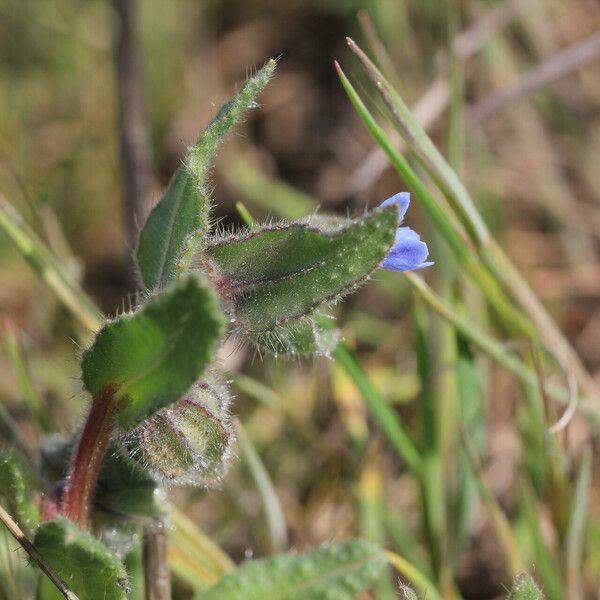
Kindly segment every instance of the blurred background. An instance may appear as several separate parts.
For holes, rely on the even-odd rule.
[[[242,224],[235,203],[241,200],[256,219],[308,215],[319,204],[325,212],[358,214],[407,186],[380,152],[349,102],[332,65],[336,58],[362,94],[378,106],[376,95],[344,40],[350,35],[376,60],[421,121],[442,153],[449,154],[496,238],[533,287],[596,380],[600,371],[600,4],[595,0],[286,0],[138,1],[131,16],[138,36],[123,31],[119,4],[96,0],[4,0],[0,5],[0,191],[71,271],[106,314],[116,314],[136,287],[129,261],[137,227],[166,186],[188,146],[249,73],[270,57],[280,57],[276,76],[244,123],[221,149],[213,174],[215,215],[223,224]],[[469,436],[481,461],[480,472],[445,495],[447,516],[466,493],[459,516],[435,530],[419,484],[374,425],[354,383],[336,361],[259,358],[253,348],[228,345],[221,353],[222,367],[231,372],[236,396],[233,411],[245,426],[254,454],[239,448],[221,490],[176,490],[176,503],[235,560],[362,535],[409,558],[444,587],[443,556],[449,551],[456,588],[466,598],[499,598],[511,581],[505,553],[476,489],[482,479],[509,524],[526,566],[541,578],[550,597],[594,598],[600,583],[600,474],[592,461],[573,534],[573,497],[581,481],[581,461],[597,449],[597,438],[587,419],[576,418],[549,443],[544,428],[564,410],[551,402],[539,427],[540,398],[524,389],[519,380],[457,335],[458,353],[448,362],[438,352],[446,334],[400,274],[382,272],[335,311],[348,346],[356,353],[366,373],[419,446],[425,448],[423,405],[443,411],[444,390],[454,385],[459,416],[438,418],[438,432],[451,427],[458,440],[459,421],[473,423]],[[0,358],[0,403],[27,443],[36,446],[40,433],[32,422],[8,346],[17,342],[34,389],[59,432],[72,431],[88,403],[79,381],[77,324],[0,234],[0,305],[4,343]],[[125,200],[133,183],[123,176],[121,113],[133,96],[130,139],[139,151],[137,225]],[[422,275],[429,280],[452,258],[414,201],[407,222],[428,241],[435,266]],[[455,299],[483,328],[496,328],[475,290],[462,283]],[[450,55],[460,67],[460,103],[450,102]],[[522,339],[503,336],[503,348],[526,354],[529,347]],[[397,582],[392,580],[372,597],[393,598]],[[137,52],[137,66],[122,63],[130,43]],[[449,114],[453,108],[462,113],[457,131]],[[471,471],[458,461],[456,482]],[[450,529],[456,534],[449,550],[443,532]],[[536,349],[551,363],[552,348]]]

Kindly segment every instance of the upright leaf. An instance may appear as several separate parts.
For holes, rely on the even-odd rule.
[[[126,600],[127,576],[123,566],[104,544],[90,534],[80,530],[70,521],[62,516],[41,524],[35,536],[34,545],[53,570],[81,600]],[[43,577],[40,581],[39,600],[58,600],[64,598],[47,578]]]
[[[392,206],[371,213],[360,219],[324,223],[315,219],[288,225],[277,225],[251,230],[244,236],[221,239],[206,249],[208,270],[222,296],[231,300],[237,326],[243,331],[254,334],[268,331],[294,318],[309,314],[322,303],[334,301],[355,288],[380,266],[393,244],[398,223],[398,210]]]
[[[219,310],[216,296],[206,282],[194,276],[189,276],[146,304],[136,312],[106,324],[98,334],[91,348],[84,353],[82,361],[83,383],[93,396],[110,387],[114,388],[114,400],[120,403],[117,408],[119,422],[123,428],[130,429],[159,409],[174,402],[185,393],[194,381],[200,378],[213,356],[225,321]]]
[[[188,150],[184,163],[174,175],[165,194],[150,214],[140,235],[137,256],[142,282],[147,289],[152,290],[162,287],[185,271],[187,262],[181,258],[194,255],[209,227],[209,192],[207,182],[207,174],[222,139],[240,119],[248,108],[252,107],[256,97],[267,84],[275,69],[275,61],[271,60],[247,81],[237,94],[221,107],[217,115],[200,136],[196,144]]]
[[[197,245],[193,235],[197,231],[204,231],[206,227],[208,210],[206,197],[197,188],[194,181],[183,167],[180,167],[171,180],[165,194],[149,215],[145,225],[140,234],[137,252],[137,259],[143,285],[149,290],[159,289],[177,276],[177,263],[186,243]]]
[[[243,564],[234,572],[226,575],[214,586],[201,595],[198,600],[284,600],[352,600],[362,591],[373,584],[382,573],[387,563],[386,556],[380,548],[362,540],[357,540],[348,543],[327,545],[304,555],[286,554],[263,560],[249,561]]]

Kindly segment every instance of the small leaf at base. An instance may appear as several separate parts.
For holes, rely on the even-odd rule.
[[[79,530],[74,523],[63,517],[59,517],[44,523],[38,528],[34,542],[35,546],[45,560],[54,571],[81,600],[126,600],[127,579],[124,567],[104,544],[90,534]],[[55,600],[63,597],[44,575],[40,582],[38,600]]]

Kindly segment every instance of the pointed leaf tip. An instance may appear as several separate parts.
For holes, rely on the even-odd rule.
[[[257,96],[268,83],[276,67],[276,60],[271,59],[245,82],[238,93],[223,105],[192,147],[188,149],[184,163],[172,178],[165,194],[150,214],[140,234],[137,252],[137,259],[142,282],[147,290],[158,290],[189,271],[189,261],[181,260],[183,255],[187,257],[194,254],[201,246],[208,231],[210,214],[209,187],[207,181],[207,176],[217,150],[223,138],[253,104]]]

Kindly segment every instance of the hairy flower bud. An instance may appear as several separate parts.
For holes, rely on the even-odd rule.
[[[135,429],[123,439],[130,456],[142,464],[156,479],[175,484],[200,484],[206,486],[213,486],[218,484],[224,475],[228,465],[233,439],[233,429],[230,422],[228,411],[230,396],[225,386],[212,377],[195,383],[186,395],[170,407],[162,409]]]

